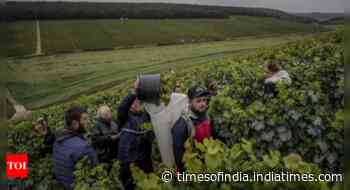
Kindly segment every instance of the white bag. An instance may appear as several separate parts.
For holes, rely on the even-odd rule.
[[[172,140],[171,129],[174,125],[176,121],[180,118],[182,112],[188,108],[188,99],[187,95],[178,93],[172,93],[169,104],[165,108],[164,103],[158,105],[144,102],[145,109],[149,113],[158,145],[163,163],[168,166],[172,167],[175,163],[173,149],[173,144]]]

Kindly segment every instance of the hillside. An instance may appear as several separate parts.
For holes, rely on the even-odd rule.
[[[292,15],[282,11],[278,10],[263,8],[232,7],[214,6],[179,4],[155,3],[104,3],[82,2],[32,2],[10,1],[4,6],[0,6],[0,10],[3,19],[7,20],[38,19],[85,19],[108,18],[119,18],[123,17],[132,18],[158,18],[227,18],[233,15],[261,16],[268,17],[272,17],[295,21],[305,22],[309,23],[314,21],[313,19]]]
[[[316,24],[308,24],[268,17],[238,16],[232,16],[228,18],[205,19],[201,18],[193,19],[134,19],[122,20],[118,19],[58,20],[20,21],[5,23],[0,23],[0,33],[2,37],[0,40],[1,57],[31,55],[36,53],[38,44],[37,38],[41,36],[41,49],[42,54],[52,54],[66,52],[77,52],[87,50],[99,50],[127,48],[150,46],[156,46],[216,41],[230,40],[238,37],[251,36],[272,35],[292,33],[310,33],[324,31],[323,27]],[[38,36],[38,29],[41,34]]]
[[[314,19],[320,22],[323,22],[331,19],[338,18],[343,18],[344,20],[344,13],[322,13],[315,12],[311,13],[297,13],[293,14],[295,15],[308,18]]]
[[[343,17],[335,17],[330,19],[320,22],[322,23],[320,24],[331,25],[344,25],[345,23],[345,18]]]

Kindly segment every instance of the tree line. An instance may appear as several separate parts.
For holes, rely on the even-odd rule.
[[[105,3],[83,2],[29,2],[11,1],[1,5],[0,6],[0,19],[7,21],[22,20],[45,19],[91,19],[114,18],[154,19],[177,18],[227,18],[233,15],[260,16],[265,17],[271,17],[295,21],[308,23],[317,21],[315,19],[294,15],[278,10],[263,8],[231,7],[198,5],[159,3]]]

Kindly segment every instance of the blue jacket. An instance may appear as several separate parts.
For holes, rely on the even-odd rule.
[[[82,134],[75,134],[70,131],[65,129],[58,135],[54,144],[53,149],[53,163],[54,173],[57,181],[61,183],[65,188],[65,189],[69,190],[73,189],[74,177],[73,173],[75,169],[75,165],[82,157],[87,156],[90,160],[94,167],[97,163],[97,155],[94,149],[89,145],[85,139]]]
[[[122,127],[121,130],[118,153],[118,158],[122,163],[139,161],[146,160],[151,160],[152,141],[154,138],[154,134],[152,131],[144,132],[140,127],[145,123],[150,122],[150,118],[148,114],[144,112],[137,114],[130,113],[129,110],[131,106],[136,98],[136,95],[131,93],[127,96],[124,99],[120,104],[118,108],[118,125]]]

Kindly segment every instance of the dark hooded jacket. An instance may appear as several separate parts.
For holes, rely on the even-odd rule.
[[[94,167],[98,163],[97,156],[95,151],[88,143],[84,137],[83,134],[74,132],[68,129],[64,129],[58,132],[56,136],[56,140],[53,147],[53,168],[55,176],[57,181],[63,185],[67,190],[73,189],[74,177],[75,164],[82,158],[86,155]]]
[[[120,137],[118,155],[118,159],[122,162],[131,162],[143,160],[150,159],[152,146],[152,142],[154,138],[154,133],[151,131],[146,132],[140,128],[145,123],[150,122],[150,116],[145,112],[140,113],[138,114],[130,113],[129,110],[131,106],[136,98],[136,94],[130,93],[120,104],[118,108],[118,125],[121,126],[121,133]]]
[[[96,151],[98,155],[98,160],[101,162],[110,163],[113,159],[117,159],[118,147],[118,145],[119,139],[115,140],[112,140],[111,136],[116,135],[120,132],[119,129],[118,125],[113,121],[109,122],[99,118],[96,123],[95,127],[92,129],[91,134],[92,140],[92,144]]]
[[[131,93],[123,99],[118,108],[118,124],[121,128],[121,132],[119,144],[118,155],[118,159],[120,162],[120,178],[123,184],[125,189],[136,189],[132,179],[132,175],[130,169],[130,164],[133,163],[145,172],[148,173],[153,171],[151,156],[152,148],[152,142],[154,138],[154,134],[153,131],[147,131],[143,130],[141,126],[146,123],[150,122],[150,116],[146,112],[142,112],[137,114],[129,112],[131,106],[136,98],[135,93]]]

